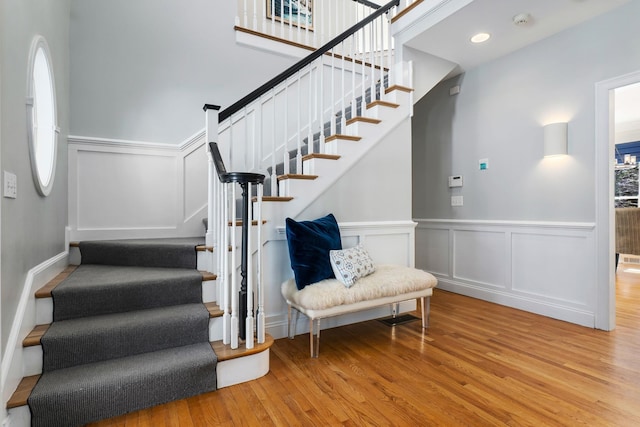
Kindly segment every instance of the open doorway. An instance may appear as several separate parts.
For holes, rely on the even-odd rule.
[[[614,177],[614,206],[616,210],[616,262],[615,271],[616,275],[617,297],[620,295],[621,287],[629,288],[640,284],[640,232],[640,228],[640,83],[634,83],[614,89],[613,113],[615,154]]]
[[[616,322],[615,240],[614,182],[615,170],[615,164],[613,160],[615,156],[615,101],[617,89],[640,83],[640,70],[632,73],[596,83],[595,122],[596,211],[596,304],[595,327],[604,330],[614,330]]]

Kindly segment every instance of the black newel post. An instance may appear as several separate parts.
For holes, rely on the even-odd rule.
[[[247,278],[248,274],[247,270],[248,258],[248,236],[250,224],[248,224],[248,214],[249,204],[248,183],[246,182],[241,182],[242,196],[242,211],[241,215],[242,225],[242,240],[241,263],[241,285],[239,293],[239,317],[243,320],[247,318]],[[246,340],[246,322],[244,321],[240,321],[239,328],[239,335],[241,339]]]
[[[248,237],[250,226],[248,219],[250,206],[249,184],[263,185],[265,176],[261,174],[242,172],[227,172],[218,148],[216,143],[209,142],[210,150],[218,176],[221,182],[225,184],[234,183],[240,184],[242,191],[242,207],[241,218],[242,222],[241,259],[241,284],[239,292],[239,334],[241,339],[246,340],[247,297],[247,282],[248,274],[247,269],[249,253],[248,252]],[[230,220],[235,221],[236,217]]]

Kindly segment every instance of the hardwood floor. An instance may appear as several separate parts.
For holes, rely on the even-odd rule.
[[[294,340],[280,339],[271,347],[271,371],[262,379],[93,424],[97,426],[294,426],[372,425],[391,426],[500,426],[640,426],[640,274],[625,273],[621,264],[617,278],[617,329],[611,333],[590,329],[438,290],[432,299],[431,327],[423,333],[419,321],[392,327],[373,321],[322,331],[320,359],[308,357],[308,335],[297,336]]]

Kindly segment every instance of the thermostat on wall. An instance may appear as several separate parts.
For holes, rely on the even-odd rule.
[[[463,185],[463,179],[462,175],[457,175],[455,176],[449,176],[448,180],[449,186],[450,187],[462,187]]]

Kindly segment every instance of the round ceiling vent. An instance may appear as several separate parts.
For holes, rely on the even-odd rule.
[[[513,18],[513,23],[516,25],[520,26],[525,25],[529,23],[531,19],[531,15],[528,13],[522,13],[515,15]]]

